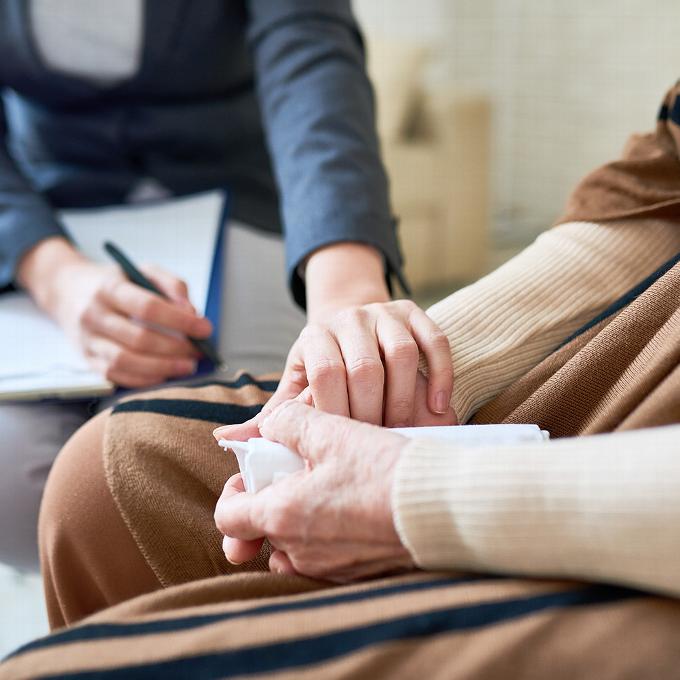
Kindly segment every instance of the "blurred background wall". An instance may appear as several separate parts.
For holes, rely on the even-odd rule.
[[[488,201],[486,214],[481,207],[467,206],[461,219],[449,212],[446,228],[467,243],[473,238],[467,232],[488,227],[487,245],[467,246],[473,261],[445,274],[443,278],[473,279],[477,268],[495,265],[552,223],[558,215],[571,188],[584,173],[616,157],[629,133],[651,129],[664,91],[680,76],[680,3],[673,0],[439,0],[354,0],[355,11],[362,22],[374,60],[383,60],[383,68],[373,67],[377,77],[385,77],[385,62],[400,60],[384,45],[410,50],[413,60],[420,48],[419,77],[425,98],[437,97],[443,92],[458,102],[476,102],[478,117],[485,101],[489,110],[488,128],[458,110],[459,139],[470,135],[479,141],[481,160],[468,155],[457,159],[454,149],[448,167],[451,193],[456,193],[467,162],[478,184],[488,178],[488,190],[478,190],[475,201]],[[399,177],[394,185],[394,200],[407,232],[414,220],[401,208],[404,181]],[[413,227],[420,235],[405,240],[417,257],[423,241],[440,239],[436,232]],[[408,168],[392,166],[390,172],[409,176]],[[396,103],[384,96],[378,106],[390,108]],[[476,253],[487,248],[483,265]],[[411,187],[419,181],[412,172]],[[488,143],[488,166],[485,154],[484,143]],[[376,82],[379,95],[386,90]],[[468,195],[471,187],[463,187],[463,195]],[[403,73],[413,74],[401,64]]]

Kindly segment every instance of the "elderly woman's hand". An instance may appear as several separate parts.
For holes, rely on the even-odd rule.
[[[269,562],[271,570],[282,573],[294,573],[341,582],[383,573],[413,568],[412,559],[398,537],[392,517],[391,492],[396,464],[407,441],[404,437],[374,426],[323,413],[299,402],[286,402],[265,418],[260,426],[261,434],[296,451],[306,460],[306,469],[283,479],[255,494],[245,493],[240,475],[235,475],[227,481],[215,512],[216,525],[224,535],[223,550],[231,563],[241,563],[255,558],[266,536],[274,549]]]

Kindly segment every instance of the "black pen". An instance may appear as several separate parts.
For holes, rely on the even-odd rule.
[[[108,240],[104,245],[104,249],[117,263],[123,270],[128,279],[133,283],[143,288],[160,296],[165,299],[170,299],[161,290],[140,271],[120,249]],[[213,363],[217,368],[222,364],[222,360],[208,339],[198,339],[189,337],[188,339],[196,349]]]

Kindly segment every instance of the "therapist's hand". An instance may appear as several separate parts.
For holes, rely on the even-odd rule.
[[[267,538],[274,549],[270,559],[270,570],[281,573],[298,574],[341,582],[413,568],[412,558],[399,539],[392,516],[391,491],[397,462],[407,442],[405,438],[381,428],[324,413],[292,400],[280,406],[264,419],[260,427],[262,435],[296,451],[307,461],[306,469],[284,478],[255,494],[244,493],[240,474],[229,479],[217,504],[215,514],[216,525],[224,536],[223,547],[227,559],[234,564],[252,560],[259,552],[263,538]]]
[[[315,406],[324,411],[387,427],[404,427],[429,424],[452,424],[456,421],[450,405],[453,378],[449,344],[443,333],[426,314],[410,300],[397,301],[351,306],[308,324],[290,351],[280,385],[268,408],[296,396],[308,387]],[[428,380],[418,373],[419,352],[426,356],[430,375]]]
[[[91,365],[109,380],[125,387],[148,387],[167,380],[192,374],[196,369],[197,352],[185,337],[206,338],[212,331],[210,321],[197,315],[189,300],[186,285],[171,274],[154,267],[144,267],[145,274],[171,299],[166,300],[129,282],[117,266],[96,264],[88,260],[65,242],[50,244],[54,252],[30,253],[20,272],[20,279],[42,308],[55,319],[83,352]]]
[[[337,243],[318,250],[308,258],[305,273],[308,315],[308,323],[290,351],[279,387],[263,410],[264,414],[285,400],[295,398],[308,387],[313,405],[324,411],[387,427],[457,423],[450,405],[453,387],[453,373],[449,344],[445,335],[417,304],[407,300],[391,301],[385,282],[382,257],[374,247],[359,243]],[[419,355],[422,351],[429,366],[429,377],[426,381],[418,371]]]

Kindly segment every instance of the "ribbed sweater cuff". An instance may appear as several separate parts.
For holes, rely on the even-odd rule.
[[[421,441],[408,443],[397,467],[392,498],[394,521],[401,539],[419,566],[430,569],[452,569],[605,580],[680,594],[680,460],[677,447],[680,440],[680,426],[675,426],[517,446],[505,446],[468,449]]]

